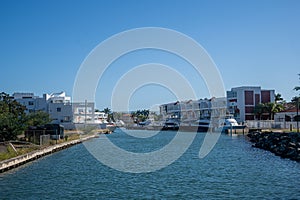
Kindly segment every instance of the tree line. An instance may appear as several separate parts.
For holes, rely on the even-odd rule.
[[[285,102],[281,96],[279,93],[275,95],[275,102],[261,103],[255,106],[254,111],[254,113],[258,118],[260,121],[264,113],[268,113],[269,116],[267,117],[271,120],[275,119],[274,118],[274,114],[278,112],[283,111],[285,108],[284,103],[285,105]],[[291,103],[294,104],[297,109],[300,109],[300,105],[299,103],[300,99],[300,95],[298,96],[296,96],[291,99]],[[300,86],[296,86],[292,89],[295,90],[296,92],[300,91]],[[300,74],[298,74],[299,78],[300,81]],[[298,120],[298,115],[296,119]]]
[[[2,92],[0,95],[0,141],[16,140],[18,136],[22,134],[30,126],[37,126],[46,124],[52,121],[48,113],[41,111],[34,112],[32,113],[26,114],[26,107],[19,103],[6,93]]]
[[[131,117],[135,123],[143,122],[147,120],[150,113],[150,110],[149,109],[145,109],[143,110],[139,110],[132,112],[131,113]]]

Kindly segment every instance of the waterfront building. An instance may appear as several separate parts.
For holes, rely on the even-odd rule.
[[[277,122],[296,122],[297,120],[297,107],[292,103],[287,103],[284,110],[277,113],[275,113],[274,117],[274,121]],[[299,113],[299,110],[298,111]]]
[[[59,92],[61,93],[44,94],[43,97],[46,100],[47,104],[47,110],[54,123],[71,123],[73,118],[72,106],[71,101],[71,97],[67,96],[66,96],[65,92]]]
[[[37,111],[42,111],[47,112],[47,104],[46,99],[45,99],[42,97],[35,96],[34,93],[17,92],[12,95],[13,99],[20,103],[21,104],[26,107],[26,111],[25,109],[26,114],[31,113]]]
[[[94,102],[90,102],[84,101],[86,102],[74,102],[72,103],[73,109],[73,122],[76,123],[84,123],[82,124],[91,123],[95,123],[95,104]]]
[[[104,112],[98,112],[98,111],[96,112],[95,110],[94,115],[95,113],[94,122],[97,123],[107,123],[108,118],[108,114],[107,114]]]
[[[225,116],[226,114],[226,100],[223,99],[225,98],[212,98],[210,99],[189,100],[187,101],[180,101],[164,104],[159,106],[160,112],[163,118],[163,120],[166,120],[171,118],[183,122],[189,122],[197,120],[207,120],[211,119],[212,115],[214,117]]]
[[[241,87],[237,87],[233,88],[229,91],[227,91],[227,104],[229,113],[233,115],[235,119],[239,122],[243,122],[247,120],[255,120],[255,116],[254,111],[255,106],[261,103],[275,102],[275,90],[271,90],[261,89],[261,87],[257,86],[243,86]],[[263,115],[261,119],[267,119],[268,117],[267,115]]]
[[[43,94],[43,97],[35,96],[34,93],[21,93],[17,92],[19,93],[14,93],[12,96],[14,100],[15,100],[26,107],[25,113],[30,113],[38,111],[42,111],[47,112],[52,120],[52,123],[64,124],[68,123],[72,123],[73,116],[71,100],[71,97],[67,96],[66,96],[65,92],[47,94]]]
[[[247,121],[247,124],[251,127],[271,128],[286,129],[296,129],[297,127],[297,109],[294,103],[287,103],[285,104],[284,105],[285,109],[277,113],[275,113],[274,118],[274,120],[263,120],[251,121]]]

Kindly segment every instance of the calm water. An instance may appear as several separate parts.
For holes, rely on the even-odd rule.
[[[0,199],[129,199],[300,199],[300,163],[276,157],[272,154],[259,149],[252,148],[250,143],[242,136],[234,137],[222,135],[212,152],[202,160],[198,158],[199,149],[205,134],[199,133],[187,152],[177,161],[165,168],[155,172],[138,174],[125,173],[114,170],[100,163],[85,149],[84,145],[80,144],[67,149],[45,157],[14,170],[0,174]],[[138,152],[158,149],[170,141],[175,133],[171,132],[165,132],[148,139],[138,139],[124,135],[120,129],[117,132],[108,136],[113,142],[126,149]],[[98,138],[87,142],[97,142]]]

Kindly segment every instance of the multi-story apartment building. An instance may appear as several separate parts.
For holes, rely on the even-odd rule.
[[[25,106],[26,106],[26,111],[25,111],[27,114],[33,112],[40,110],[46,112],[47,112],[47,103],[45,98],[36,96],[35,97],[34,93],[14,93],[12,96],[14,100],[15,100]]]
[[[43,111],[48,113],[53,121],[51,122],[56,123],[68,123],[72,122],[73,118],[72,106],[70,97],[66,96],[65,91],[60,93],[44,94],[43,97],[36,96],[32,93],[15,93],[12,95],[15,100],[25,106],[26,106],[26,113],[29,113],[37,111]]]
[[[233,88],[229,91],[227,91],[227,105],[224,106],[222,103],[226,102],[226,100],[222,102],[222,98],[215,98],[207,99],[193,100],[178,102],[164,104],[160,106],[160,112],[164,119],[170,118],[174,118],[183,121],[187,121],[201,119],[208,119],[212,116],[218,117],[219,116],[224,116],[228,114],[233,116],[238,122],[243,122],[247,120],[254,120],[256,117],[254,111],[255,106],[261,103],[275,102],[275,90],[270,90],[262,89],[258,86],[244,86],[242,87],[237,87]],[[261,119],[266,119],[270,116],[266,113],[265,115],[262,115]],[[223,112],[221,113],[215,113],[217,112]]]
[[[73,107],[73,122],[76,123],[95,123],[95,106],[94,102],[74,102],[72,103]]]
[[[212,99],[207,99],[193,100],[169,103],[161,105],[160,106],[160,113],[163,117],[164,120],[170,118],[177,119],[181,121],[190,121],[202,119],[211,119],[211,117],[215,117],[224,116],[226,115],[226,100],[223,99],[225,98],[210,98]]]
[[[72,110],[71,97],[67,96],[66,96],[65,92],[61,92],[59,93],[45,94],[44,93],[43,98],[46,99],[47,105],[47,112],[48,112],[55,123],[71,123],[73,120],[73,114]]]
[[[257,86],[243,86],[241,87],[237,87],[233,88],[229,91],[227,91],[227,104],[229,113],[233,115],[235,119],[239,122],[243,122],[247,120],[254,120],[256,117],[254,113],[254,109],[257,104],[263,103],[274,102],[275,100],[275,90],[269,90],[261,89],[261,87]],[[268,115],[264,115],[263,114],[262,119],[267,119]]]

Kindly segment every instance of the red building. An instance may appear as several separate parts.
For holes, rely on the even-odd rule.
[[[275,90],[269,90],[261,89],[261,87],[257,86],[244,86],[240,87],[233,88],[229,91],[227,91],[227,101],[229,113],[233,115],[238,122],[243,122],[247,120],[255,120],[255,116],[254,111],[255,106],[261,103],[275,102]],[[267,119],[268,115],[262,115],[262,119]]]

